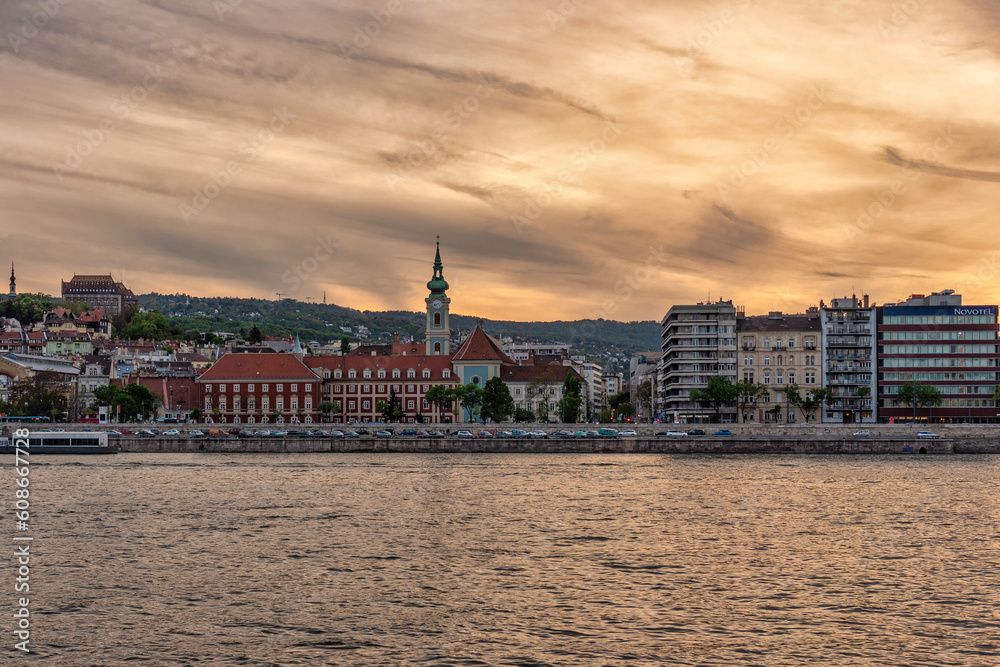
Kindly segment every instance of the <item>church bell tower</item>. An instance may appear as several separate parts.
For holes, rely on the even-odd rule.
[[[427,287],[430,292],[429,296],[425,299],[427,316],[425,331],[426,349],[426,355],[450,355],[450,331],[449,314],[450,298],[446,296],[446,291],[449,287],[448,283],[444,280],[442,270],[443,268],[440,255],[440,241],[438,236],[436,257],[434,263],[432,279],[427,283]]]

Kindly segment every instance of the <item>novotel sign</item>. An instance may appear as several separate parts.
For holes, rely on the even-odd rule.
[[[996,310],[992,307],[955,307],[953,311],[953,315],[994,315]]]

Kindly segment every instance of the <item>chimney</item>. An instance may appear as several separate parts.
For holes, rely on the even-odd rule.
[[[869,308],[869,295],[864,293],[863,298],[863,304],[865,308]]]

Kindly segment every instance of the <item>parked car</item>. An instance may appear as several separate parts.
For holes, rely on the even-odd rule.
[[[205,437],[205,433],[203,431],[199,430],[193,430],[188,433],[189,438],[201,438]]]
[[[376,438],[389,438],[393,437],[392,431],[387,430],[378,430],[375,435]]]
[[[917,438],[924,439],[937,439],[941,437],[937,434],[929,431],[919,431],[916,435]]]
[[[628,429],[621,431],[619,435],[625,437],[633,437],[637,436],[637,431],[633,429]]]
[[[535,430],[537,431],[532,431],[528,433],[528,437],[531,438],[541,439],[549,437],[545,431],[539,430]]]
[[[687,431],[687,435],[692,436],[703,436],[707,434],[703,429],[695,428],[696,429],[691,429]]]
[[[514,429],[510,431],[510,437],[519,438],[523,438],[530,437],[527,431],[519,429]]]
[[[152,438],[158,435],[151,430],[147,429],[143,429],[138,431],[135,435],[141,438]]]
[[[246,438],[255,437],[256,434],[252,430],[248,429],[242,429],[237,435],[242,438]]]
[[[689,434],[683,431],[673,429],[669,429],[669,430],[658,433],[657,434],[658,437],[685,437]]]
[[[476,437],[479,438],[493,438],[494,434],[491,432],[487,430],[483,430],[476,433]]]
[[[726,429],[722,429],[713,433],[714,436],[731,436],[732,434],[731,430]]]
[[[473,438],[475,437],[471,431],[465,430],[458,430],[455,435],[455,437],[460,438]]]
[[[549,434],[549,438],[569,438],[573,437],[573,432],[566,430],[558,430]]]
[[[588,435],[587,431],[581,430],[577,430],[573,432],[573,437],[580,438],[584,438],[588,437]]]
[[[495,432],[495,437],[502,438],[507,438],[512,437],[512,430],[500,430]]]
[[[109,430],[105,432],[107,433],[108,437],[119,437],[123,434],[122,433],[116,430]]]
[[[173,437],[180,436],[180,431],[177,429],[171,429],[166,431],[161,435],[164,437]]]
[[[617,430],[612,428],[600,428],[598,431],[598,435],[601,437],[618,437],[619,434]]]
[[[328,435],[331,437],[337,437],[341,438],[345,437],[345,432],[340,430],[331,430]]]
[[[417,431],[413,429],[403,429],[398,435],[398,437],[412,438],[417,436]]]
[[[871,437],[872,434],[870,430],[866,429],[861,429],[853,433],[853,436],[857,438],[862,438]]]
[[[444,433],[443,433],[439,431],[429,431],[428,433],[428,437],[440,438],[444,437]]]

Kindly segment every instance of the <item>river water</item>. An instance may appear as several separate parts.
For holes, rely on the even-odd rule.
[[[997,491],[1000,457],[875,457],[591,455],[124,454],[100,457],[35,457],[32,463],[31,655],[13,650],[14,566],[4,557],[2,664],[104,665],[994,665],[1000,664],[1000,508]],[[4,492],[13,499],[12,457],[5,457]]]

